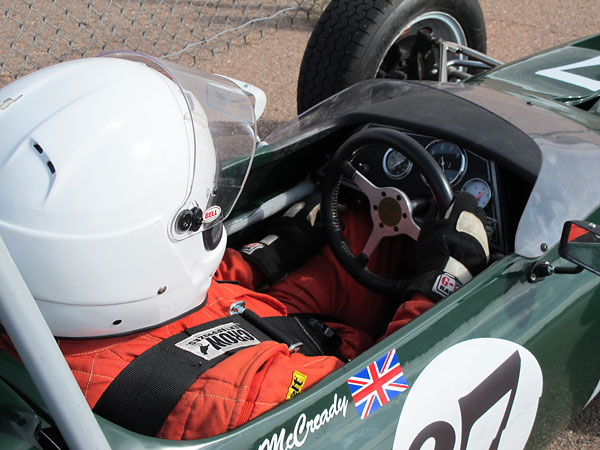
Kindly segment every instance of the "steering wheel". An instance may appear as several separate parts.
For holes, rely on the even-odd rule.
[[[373,252],[377,247],[382,238],[405,234],[416,241],[421,229],[412,218],[413,204],[407,195],[396,187],[377,187],[352,165],[352,160],[359,150],[366,145],[378,144],[396,149],[413,162],[423,175],[431,191],[440,211],[446,211],[455,197],[451,186],[441,168],[423,146],[406,134],[394,129],[376,127],[361,130],[346,140],[333,156],[323,187],[322,212],[326,235],[333,253],[342,266],[353,278],[366,287],[378,293],[386,295],[399,295],[406,289],[409,279],[392,280],[384,278],[370,271],[367,266]],[[357,256],[351,251],[345,238],[338,210],[338,196],[342,175],[352,181],[368,198],[373,227],[369,237],[361,253]]]

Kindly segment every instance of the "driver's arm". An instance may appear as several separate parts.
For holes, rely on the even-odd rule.
[[[300,267],[319,251],[325,243],[324,233],[317,215],[320,209],[320,194],[313,194],[292,205],[282,216],[274,220],[268,227],[264,237],[258,241],[243,246],[239,252],[228,248],[222,262],[214,277],[218,280],[238,281],[244,287],[255,290],[266,284],[272,285],[283,278],[289,273]]]
[[[484,224],[486,219],[483,209],[477,205],[477,201],[472,195],[465,192],[458,192],[454,201],[442,217],[438,217],[437,211],[433,206],[421,230],[417,244],[416,263],[416,272],[405,294],[409,299],[398,308],[384,336],[388,335],[400,328],[469,281],[486,267],[489,261],[489,250],[487,236]]]
[[[213,278],[218,282],[235,282],[248,289],[255,290],[264,284],[265,280],[263,274],[254,266],[246,261],[238,251],[231,248],[227,248],[220,264]]]

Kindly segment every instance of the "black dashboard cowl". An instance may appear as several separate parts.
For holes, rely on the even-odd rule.
[[[375,123],[402,128],[413,132],[448,140],[471,150],[504,166],[533,184],[541,168],[542,155],[539,147],[530,136],[500,116],[466,99],[440,89],[428,88],[407,90],[403,95],[357,108],[352,112],[336,117],[336,126],[345,126],[362,123]]]

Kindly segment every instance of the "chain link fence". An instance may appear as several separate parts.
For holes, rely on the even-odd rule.
[[[283,22],[289,23],[299,14],[310,14],[320,0],[202,0],[198,1],[158,0],[117,1],[107,0],[0,0],[0,87],[27,73],[61,61],[99,54],[110,50],[129,49],[193,66],[200,59],[225,51],[234,43],[245,43],[249,37],[261,38],[264,32],[275,32]]]

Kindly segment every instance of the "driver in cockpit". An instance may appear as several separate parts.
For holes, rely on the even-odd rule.
[[[342,269],[324,241],[316,216],[320,199],[314,195],[293,205],[281,218],[273,220],[264,238],[236,250],[227,248],[223,220],[233,207],[244,184],[253,154],[248,155],[245,170],[234,170],[220,162],[226,159],[215,140],[233,138],[229,135],[212,136],[201,109],[190,113],[182,84],[144,62],[106,57],[66,62],[25,77],[0,91],[2,97],[20,98],[0,114],[5,127],[0,154],[0,232],[36,300],[92,410],[129,430],[166,439],[197,439],[227,432],[249,421],[308,388],[445,297],[485,267],[489,256],[483,213],[472,196],[460,192],[449,210],[425,220],[416,248],[416,268],[403,302],[393,303],[361,286]],[[391,239],[375,251],[368,266],[374,273],[392,277],[403,255],[404,239]],[[368,238],[369,220],[352,210],[344,216],[345,238],[354,250]],[[232,93],[225,90],[205,99],[206,111],[219,99],[229,106]],[[8,336],[2,335],[2,349],[12,352]]]

